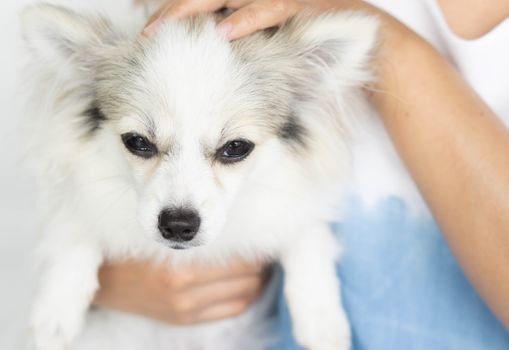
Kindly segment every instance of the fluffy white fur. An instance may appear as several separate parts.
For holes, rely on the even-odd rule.
[[[40,179],[42,220],[38,257],[41,268],[41,285],[31,318],[31,346],[38,350],[85,349],[263,349],[267,344],[261,336],[271,300],[270,293],[247,313],[235,319],[193,327],[172,327],[129,315],[88,309],[98,285],[97,269],[105,259],[120,260],[126,257],[166,261],[175,269],[186,262],[221,263],[234,255],[249,260],[281,261],[285,274],[284,290],[291,313],[296,339],[305,347],[315,350],[349,349],[351,333],[341,304],[334,264],[340,249],[328,226],[343,190],[350,165],[348,133],[352,123],[364,109],[360,86],[371,79],[368,64],[376,36],[377,22],[371,16],[355,13],[340,13],[294,19],[278,30],[269,30],[229,44],[216,30],[215,16],[203,16],[181,21],[167,21],[154,38],[127,35],[100,17],[85,17],[51,4],[29,7],[23,14],[24,35],[31,54],[30,71],[34,78],[34,92],[30,100],[30,154]],[[163,239],[157,227],[159,214],[165,207],[193,207],[203,220],[196,237],[181,250],[173,250],[174,244]],[[256,146],[244,161],[222,165],[214,155],[228,140],[248,139]],[[157,146],[158,154],[148,160],[132,155],[122,143],[121,135],[129,131],[144,135]]]

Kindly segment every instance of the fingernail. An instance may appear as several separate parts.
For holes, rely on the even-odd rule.
[[[144,35],[149,37],[154,35],[157,31],[160,25],[161,20],[157,19],[149,25],[143,30],[143,33]]]
[[[228,39],[230,37],[233,27],[231,23],[226,22],[224,23],[220,23],[218,26],[218,30],[221,35]]]

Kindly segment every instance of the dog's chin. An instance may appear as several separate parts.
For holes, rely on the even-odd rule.
[[[188,244],[184,243],[168,243],[167,246],[172,249],[177,250],[185,250],[190,249],[197,246]]]
[[[173,250],[187,250],[198,247],[203,245],[203,243],[196,239],[188,242],[183,241],[181,242],[176,242],[165,240],[161,238],[156,238],[157,243],[158,243],[164,246]]]

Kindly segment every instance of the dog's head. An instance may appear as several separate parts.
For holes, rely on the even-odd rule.
[[[326,114],[339,120],[337,104],[342,92],[368,79],[365,67],[375,39],[376,22],[373,18],[359,14],[330,14],[291,20],[281,28],[267,30],[230,44],[216,29],[216,18],[212,15],[164,23],[154,37],[130,37],[122,34],[104,19],[85,17],[62,8],[46,5],[28,8],[23,17],[25,37],[41,65],[68,81],[69,92],[89,102],[81,117],[85,116],[87,123],[83,125],[91,139],[102,133],[113,134],[117,144],[129,164],[138,193],[141,222],[148,233],[175,249],[189,248],[211,241],[220,233],[231,206],[244,182],[253,177],[261,166],[270,173],[270,166],[289,157],[319,156],[319,152],[335,152],[317,146],[316,133],[312,130]]]

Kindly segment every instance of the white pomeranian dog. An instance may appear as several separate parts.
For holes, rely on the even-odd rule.
[[[187,262],[219,264],[235,256],[250,261],[280,261],[285,274],[284,291],[290,309],[295,337],[302,346],[315,350],[339,350],[350,348],[349,325],[341,304],[335,265],[340,249],[329,227],[350,169],[349,131],[365,104],[361,86],[372,79],[369,63],[377,34],[377,19],[361,13],[333,13],[295,18],[282,25],[230,43],[216,28],[218,15],[205,15],[183,20],[167,20],[152,38],[126,34],[102,17],[82,15],[54,5],[42,4],[27,8],[22,15],[24,36],[30,52],[30,69],[34,88],[29,103],[30,154],[40,180],[42,217],[37,258],[41,268],[41,282],[31,317],[31,347],[38,350],[183,349],[266,349],[265,338],[255,331],[263,325],[271,298],[265,298],[244,314],[233,319],[190,327],[174,327],[130,315],[89,308],[98,286],[98,269],[102,262],[128,258],[165,260],[175,268]]]

